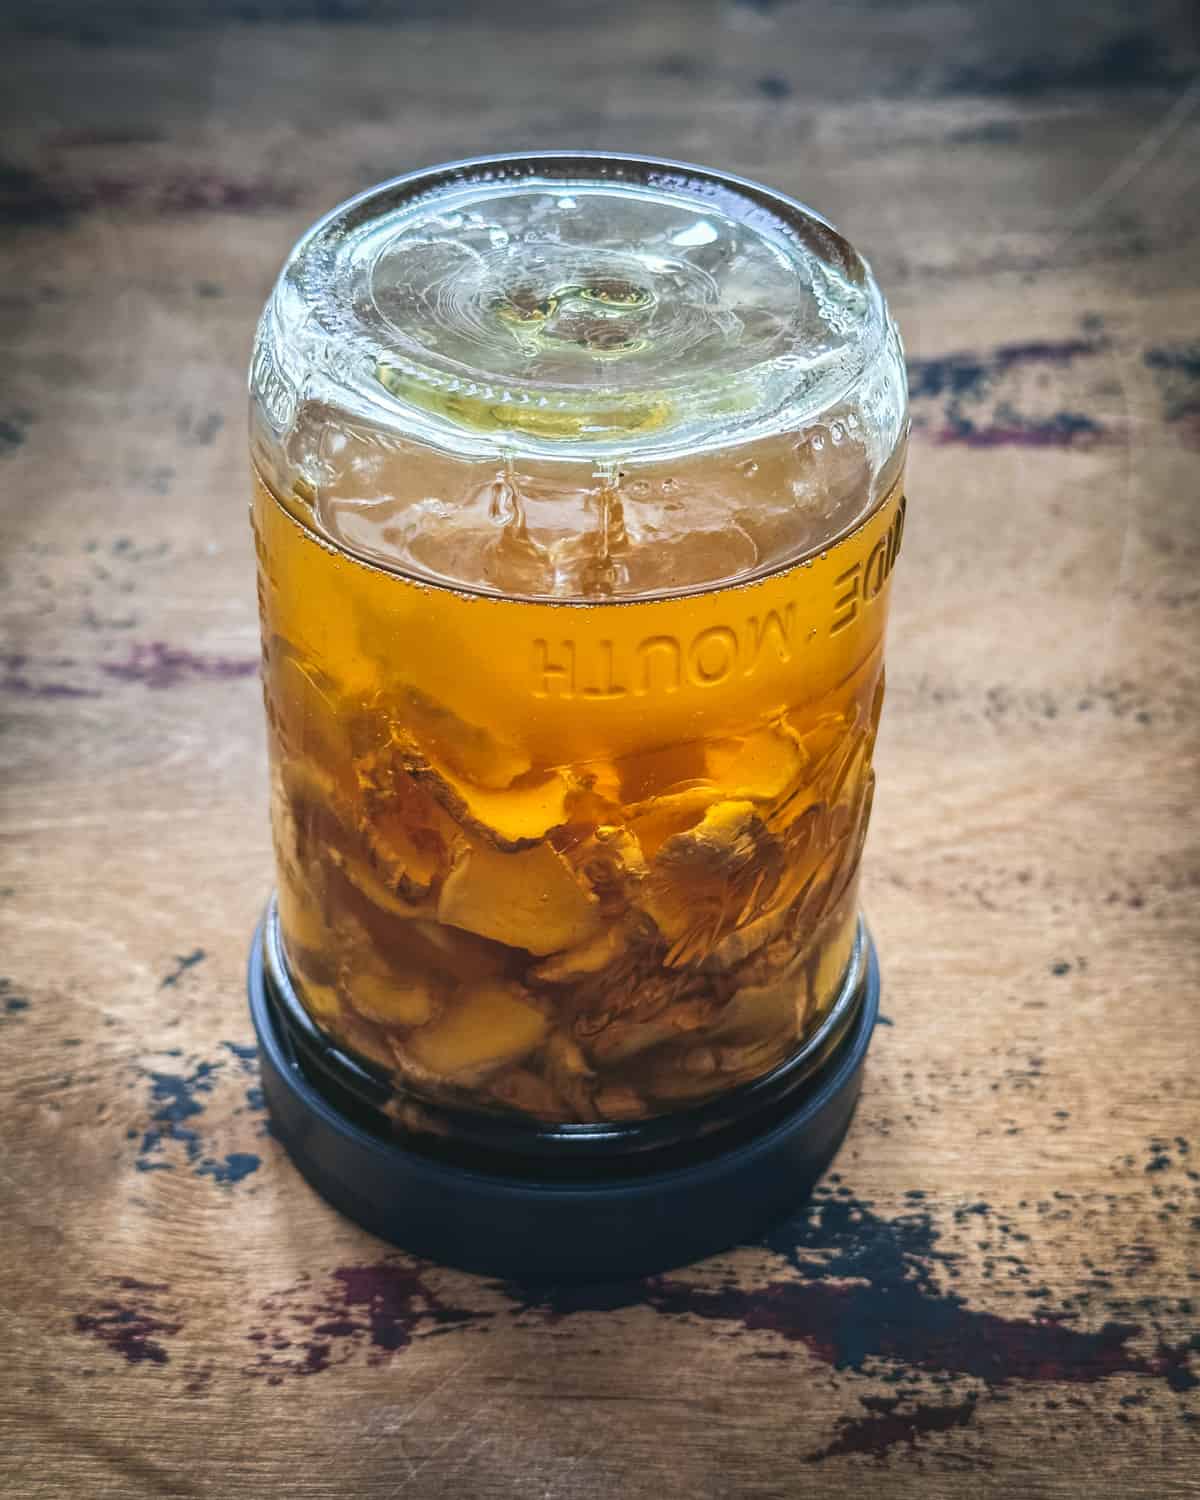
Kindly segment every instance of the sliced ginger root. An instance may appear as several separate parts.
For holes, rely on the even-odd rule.
[[[438,920],[541,957],[584,943],[600,930],[599,903],[579,884],[566,861],[545,843],[520,853],[501,854],[480,844],[462,844],[442,886],[438,904]]]
[[[548,1019],[531,1001],[520,985],[500,980],[490,980],[460,994],[435,1021],[417,1030],[396,1045],[398,1057],[410,1057],[420,1069],[443,1081],[467,1081],[524,1058],[541,1043],[548,1029]]]
[[[751,802],[728,800],[711,807],[694,827],[665,841],[659,849],[639,895],[639,903],[650,916],[669,945],[665,962],[672,967],[703,961],[725,936],[763,911],[780,875],[779,852]]]

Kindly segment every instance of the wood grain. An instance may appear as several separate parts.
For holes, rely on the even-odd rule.
[[[1188,5],[695,3],[474,7],[329,0],[93,7],[60,1],[6,6],[0,256],[2,556],[0,892],[0,1243],[5,1352],[0,1381],[0,1488],[12,1496],[591,1497],[858,1495],[1182,1496],[1200,1494],[1200,1129],[1197,890],[1200,363],[1200,60]],[[243,372],[255,316],[287,248],[312,217],[374,179],[456,155],[533,145],[634,149],[712,162],[791,190],[835,220],[871,259],[907,335],[914,419],[908,532],[896,586],[866,900],[885,965],[885,1011],[853,1133],[813,1206],[764,1242],[650,1282],[569,1294],[517,1289],[408,1260],[340,1220],[305,1188],[266,1129],[243,993],[244,952],[271,879],[244,444]]]

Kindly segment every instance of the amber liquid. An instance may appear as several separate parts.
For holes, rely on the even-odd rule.
[[[666,599],[579,605],[498,600],[417,583],[335,550],[257,479],[254,498],[282,937],[301,1000],[333,1039],[392,1071],[401,1096],[572,1122],[637,1119],[675,1110],[756,1078],[786,1059],[829,1011],[846,975],[857,931],[856,877],[873,791],[872,752],[883,696],[882,648],[889,580],[903,526],[899,483],[859,526],[824,554],[751,583]]]

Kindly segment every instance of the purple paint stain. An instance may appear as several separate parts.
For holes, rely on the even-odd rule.
[[[1013,381],[1025,369],[1062,368],[1107,349],[1103,340],[1073,339],[1058,341],[1031,341],[1002,345],[981,353],[959,352],[935,358],[908,361],[910,397],[914,405],[914,429],[928,431],[939,445],[955,444],[984,448],[1004,446],[1047,447],[1073,447],[1098,442],[1107,435],[1099,422],[1082,413],[1065,409],[1036,417],[1016,410],[1011,401],[993,401],[998,389],[1014,388]],[[923,402],[935,402],[941,407],[941,420],[932,420],[918,409]]]
[[[996,1388],[1014,1380],[1091,1383],[1120,1372],[1165,1376],[1175,1363],[1145,1358],[1129,1350],[1128,1339],[1141,1332],[1139,1325],[1109,1322],[1096,1332],[1077,1331],[1048,1316],[1034,1320],[1011,1319],[970,1309],[955,1293],[907,1295],[895,1286],[882,1295],[878,1288],[805,1282],[772,1282],[750,1291],[731,1288],[711,1290],[668,1280],[652,1291],[649,1298],[658,1311],[735,1323],[748,1331],[765,1331],[804,1345],[817,1357],[836,1369],[862,1372],[868,1361],[883,1359],[910,1369],[973,1376]]]
[[[23,674],[11,671],[0,677],[0,691],[36,698],[49,699],[69,699],[92,698],[99,696],[96,690],[60,682],[35,682]]]
[[[1175,1392],[1198,1383],[1187,1366],[1188,1347],[1160,1344],[1155,1354],[1146,1357],[1130,1348],[1130,1340],[1142,1332],[1140,1325],[1109,1321],[1096,1331],[1077,1330],[1049,1312],[1030,1319],[1006,1317],[970,1308],[960,1295],[938,1285],[938,1270],[953,1276],[958,1257],[940,1249],[930,1213],[918,1210],[889,1220],[875,1214],[869,1205],[838,1189],[839,1196],[820,1196],[799,1216],[771,1232],[763,1243],[787,1262],[794,1274],[750,1289],[733,1283],[715,1286],[666,1277],[599,1287],[505,1288],[523,1308],[553,1320],[576,1313],[648,1305],[665,1316],[698,1318],[729,1325],[732,1331],[770,1332],[788,1343],[800,1344],[834,1369],[865,1373],[881,1360],[905,1370],[974,1377],[996,1390],[1012,1381],[1090,1383],[1124,1372],[1160,1378]]]
[[[285,1376],[308,1376],[347,1362],[357,1348],[366,1348],[368,1363],[381,1363],[419,1338],[453,1327],[484,1322],[493,1315],[489,1312],[450,1305],[429,1287],[420,1264],[390,1259],[368,1265],[339,1267],[324,1284],[302,1283],[263,1303],[263,1314],[274,1326],[251,1330],[246,1337],[260,1349],[247,1372],[277,1385]]]
[[[138,682],[152,689],[170,688],[190,678],[229,680],[251,676],[259,670],[258,658],[235,658],[200,654],[179,648],[170,647],[162,642],[134,643],[125,662],[101,663],[101,669],[106,675],[122,681]]]
[[[981,396],[996,375],[1031,365],[1062,367],[1079,358],[1084,358],[1102,352],[1106,346],[1102,341],[1077,340],[1037,341],[998,346],[985,353],[960,352],[932,358],[910,358],[907,363],[910,396],[913,400],[942,397]]]
[[[981,448],[1006,446],[1045,447],[1073,447],[1092,446],[1106,435],[1100,423],[1079,413],[1062,411],[1045,420],[1032,420],[1011,415],[1009,420],[979,426],[968,419],[961,418],[946,425],[934,434],[934,440],[939,446],[958,445]]]
[[[106,1299],[98,1302],[92,1311],[76,1314],[72,1323],[77,1333],[90,1335],[120,1355],[130,1364],[151,1363],[165,1366],[169,1361],[168,1351],[160,1339],[178,1334],[183,1326],[178,1317],[164,1317],[157,1305],[156,1296],[167,1290],[166,1284],[143,1282],[131,1277],[113,1278],[113,1284],[123,1292],[137,1294],[123,1299]]]
[[[1200,342],[1150,348],[1143,356],[1145,365],[1153,371],[1163,400],[1164,421],[1175,425],[1186,442],[1200,444]]]

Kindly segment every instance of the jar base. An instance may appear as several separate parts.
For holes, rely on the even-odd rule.
[[[304,1177],[332,1206],[378,1236],[422,1257],[475,1272],[528,1281],[602,1281],[646,1275],[694,1261],[753,1238],[805,1200],[842,1143],[860,1091],[863,1063],[878,1014],[880,985],[876,950],[865,928],[862,997],[853,1020],[819,1068],[783,1100],[769,1100],[757,1115],[743,1116],[733,1137],[723,1132],[697,1138],[662,1154],[640,1151],[635,1159],[573,1164],[567,1149],[553,1166],[543,1157],[520,1162],[469,1146],[447,1154],[374,1131],[340,1100],[319,1071],[307,1068],[288,1031],[267,956],[267,921],[254,934],[248,973],[250,1010],[258,1040],[264,1093],[275,1133]]]

